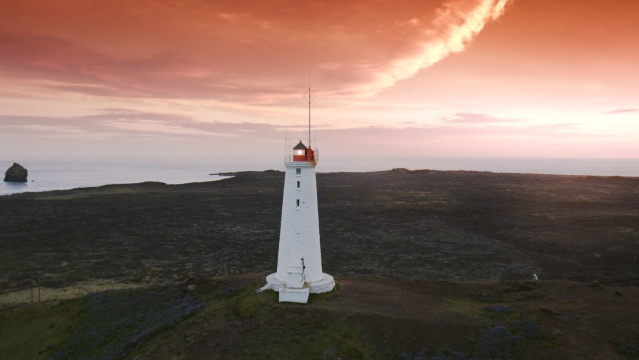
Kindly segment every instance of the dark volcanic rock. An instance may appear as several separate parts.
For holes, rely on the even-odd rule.
[[[365,173],[318,173],[317,180],[323,271],[337,278],[371,278],[413,280],[448,280],[480,281],[508,280],[500,291],[529,302],[545,295],[542,281],[530,281],[531,274],[540,274],[544,280],[561,279],[577,280],[589,284],[594,278],[607,288],[614,285],[638,286],[637,259],[639,255],[639,178],[617,179],[564,176],[421,170],[395,170]],[[62,279],[67,285],[97,277],[122,281],[174,281],[190,277],[272,272],[277,265],[284,173],[279,171],[233,173],[225,180],[179,185],[152,183],[126,184],[60,191],[24,193],[0,197],[0,292],[10,289],[28,289],[38,271],[48,274],[42,286],[53,286],[53,279]],[[600,292],[617,300],[630,298],[613,295],[609,292]]]
[[[5,173],[4,182],[27,182],[28,171],[18,163],[14,163]]]

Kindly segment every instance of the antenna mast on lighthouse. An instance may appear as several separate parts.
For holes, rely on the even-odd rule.
[[[316,96],[314,92],[312,90],[310,84],[310,58],[309,61],[309,84],[308,89],[305,93],[303,98],[307,100],[309,107],[309,121],[308,138],[309,148],[311,148],[311,104],[313,100],[314,100]]]

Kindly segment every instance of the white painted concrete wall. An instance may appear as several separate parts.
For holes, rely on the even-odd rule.
[[[309,162],[284,162],[286,167],[278,258],[277,279],[286,283],[289,267],[300,265],[300,260],[303,256],[305,265],[305,282],[313,282],[322,280],[323,276],[322,272],[317,193],[315,167]],[[301,168],[301,175],[296,174],[296,168]],[[296,187],[299,180],[300,188]],[[296,204],[299,199],[299,206]]]

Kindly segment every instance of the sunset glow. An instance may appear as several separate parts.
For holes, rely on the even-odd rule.
[[[379,156],[639,158],[639,1],[592,2],[573,0],[501,0],[221,1],[28,0],[0,2],[0,153],[13,161],[41,156],[200,158],[259,155],[266,158],[283,156],[284,137],[305,139],[308,111],[302,95],[310,83],[317,95],[313,108],[313,123],[318,146],[329,159],[342,153]]]

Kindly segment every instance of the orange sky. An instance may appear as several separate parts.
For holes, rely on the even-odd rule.
[[[594,157],[639,158],[639,1],[613,0],[605,3],[577,0],[454,0],[268,1],[36,0],[16,1],[0,0],[0,157],[16,162],[25,157],[50,156],[198,158],[256,155],[267,158],[282,156],[284,136],[304,139],[308,112],[302,95],[310,77],[316,93],[313,122],[319,148],[327,161],[340,155],[538,157]]]

